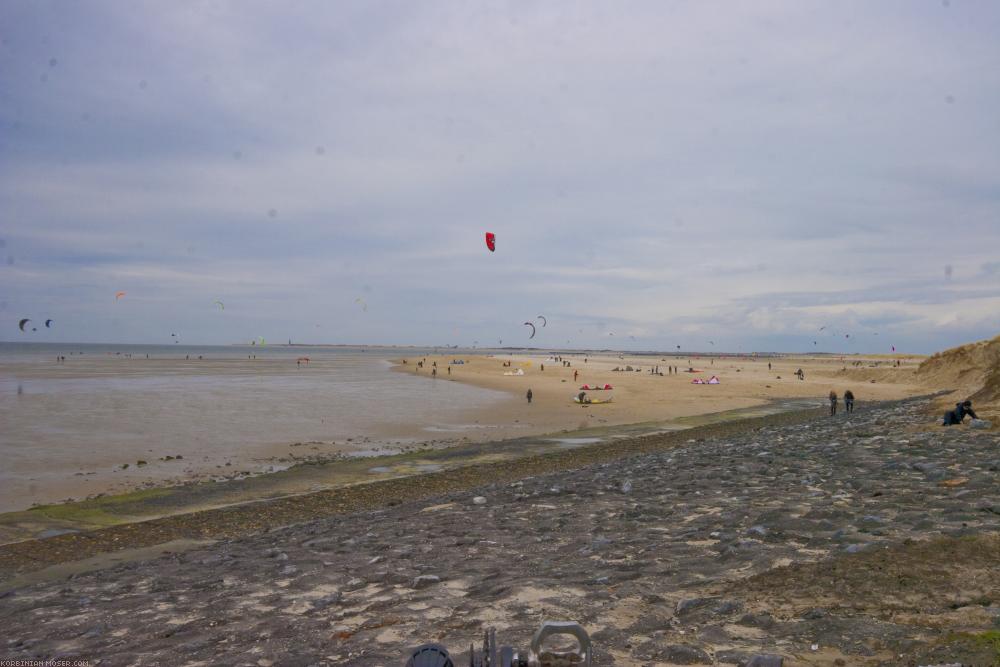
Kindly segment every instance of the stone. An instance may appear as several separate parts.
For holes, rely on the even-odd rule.
[[[695,610],[706,606],[717,601],[717,598],[693,598],[680,600],[675,606],[675,613],[679,615],[683,615],[691,612]]]
[[[703,650],[697,647],[683,644],[667,646],[662,656],[667,662],[680,665],[697,664],[711,664],[713,659]]]
[[[312,601],[313,608],[317,610],[321,610],[338,603],[342,600],[342,595],[339,591],[321,597]]]
[[[487,499],[485,497],[481,496],[477,496],[473,498],[473,504],[478,505],[484,505],[487,503]]]
[[[357,590],[362,588],[366,586],[367,584],[366,580],[362,578],[351,578],[344,586],[344,590],[351,591]]]
[[[970,423],[969,427],[973,429],[990,429],[992,426],[992,422],[988,420],[978,419],[973,419]]]
[[[419,575],[412,580],[411,587],[415,589],[422,589],[440,583],[441,579],[435,575]]]
[[[759,654],[753,656],[744,663],[742,667],[783,667],[783,658],[784,657],[772,654]]]

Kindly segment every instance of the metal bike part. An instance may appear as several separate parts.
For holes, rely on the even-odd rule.
[[[575,622],[566,622],[546,621],[536,632],[531,641],[528,656],[528,667],[592,667],[592,650],[590,638],[582,626]],[[550,651],[542,651],[542,647],[546,640],[561,635],[573,637],[578,644],[577,651],[554,652]]]

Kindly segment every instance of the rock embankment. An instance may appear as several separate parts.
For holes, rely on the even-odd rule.
[[[402,665],[406,647],[439,640],[458,654],[492,624],[501,641],[525,647],[542,619],[577,620],[589,629],[600,665],[741,664],[758,655],[783,656],[785,665],[990,664],[989,630],[1000,626],[1000,438],[993,432],[955,428],[910,433],[908,426],[925,418],[926,402],[910,401],[840,416],[687,442],[672,451],[646,454],[282,528],[262,535],[224,541],[196,550],[15,590],[0,599],[0,655],[8,658],[101,660],[103,664]]]

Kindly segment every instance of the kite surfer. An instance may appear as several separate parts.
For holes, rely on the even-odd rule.
[[[833,416],[836,414],[837,408],[838,397],[835,391],[831,390],[829,395],[830,407],[830,415]]]
[[[979,419],[972,408],[972,403],[969,399],[963,402],[957,403],[955,409],[945,413],[942,425],[947,426],[961,424],[967,414],[973,419]]]
[[[845,409],[847,413],[853,413],[854,400],[854,396],[852,390],[846,390],[843,397],[844,399]]]

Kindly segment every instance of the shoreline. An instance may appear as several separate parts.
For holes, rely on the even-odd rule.
[[[277,471],[247,476],[237,473],[227,479],[193,480],[184,483],[143,488],[76,501],[38,505],[29,509],[0,513],[0,545],[50,537],[64,533],[78,532],[261,501],[305,495],[312,492],[372,483],[389,479],[410,478],[433,472],[452,470],[478,463],[496,463],[584,446],[726,423],[818,408],[808,401],[774,400],[762,406],[681,417],[670,420],[618,425],[594,425],[573,431],[565,430],[496,440],[455,442],[445,440],[433,441],[407,451],[365,456],[338,455],[326,458],[313,457],[297,458],[294,464]]]
[[[343,355],[317,352],[300,368],[293,353],[286,350],[266,359],[136,359],[90,355],[61,364],[38,362],[0,364],[0,381],[11,393],[0,397],[0,422],[9,419],[9,444],[0,449],[7,459],[0,504],[5,511],[27,511],[34,505],[95,501],[110,494],[153,494],[193,482],[234,482],[263,479],[294,466],[389,454],[403,454],[592,428],[697,418],[702,415],[766,406],[777,400],[819,400],[833,387],[853,386],[861,401],[895,399],[923,392],[914,381],[912,368],[879,370],[878,383],[860,387],[870,370],[842,370],[838,360],[790,357],[763,359],[716,357],[691,360],[722,379],[722,386],[692,387],[690,374],[616,373],[614,366],[633,364],[647,372],[658,357],[620,356],[566,356],[572,368],[554,364],[543,354],[491,355],[484,351],[428,356],[428,365],[437,360],[442,373],[434,380],[398,362],[404,351]],[[581,382],[611,382],[616,386],[615,403],[599,406],[573,405],[577,372]],[[524,377],[504,377],[501,362],[510,359],[528,367]],[[337,384],[344,380],[362,380],[356,393],[337,396]],[[468,361],[447,375],[447,362],[456,356]],[[263,418],[259,407],[274,397],[274,413]],[[663,365],[686,365],[684,357],[662,357]],[[799,365],[806,369],[806,381],[788,379]],[[523,393],[532,387],[535,400],[528,406]],[[204,400],[213,400],[213,410],[203,410]],[[303,491],[276,484],[280,492]],[[0,541],[9,541],[0,525]],[[271,482],[248,482],[269,488]]]
[[[393,506],[403,502],[449,493],[459,492],[481,485],[513,480],[661,451],[700,439],[743,433],[768,426],[806,422],[823,416],[823,409],[814,408],[702,425],[650,435],[634,436],[505,460],[483,462],[442,470],[272,498],[263,498],[143,520],[93,528],[82,532],[67,532],[46,537],[25,539],[0,545],[0,582],[52,566],[130,549],[142,549],[178,540],[207,540],[232,539],[261,533],[279,527],[324,517]],[[155,504],[163,488],[149,493],[140,492],[135,502],[149,501]],[[133,499],[127,493],[123,498],[125,509]],[[29,514],[37,509],[15,514]]]

